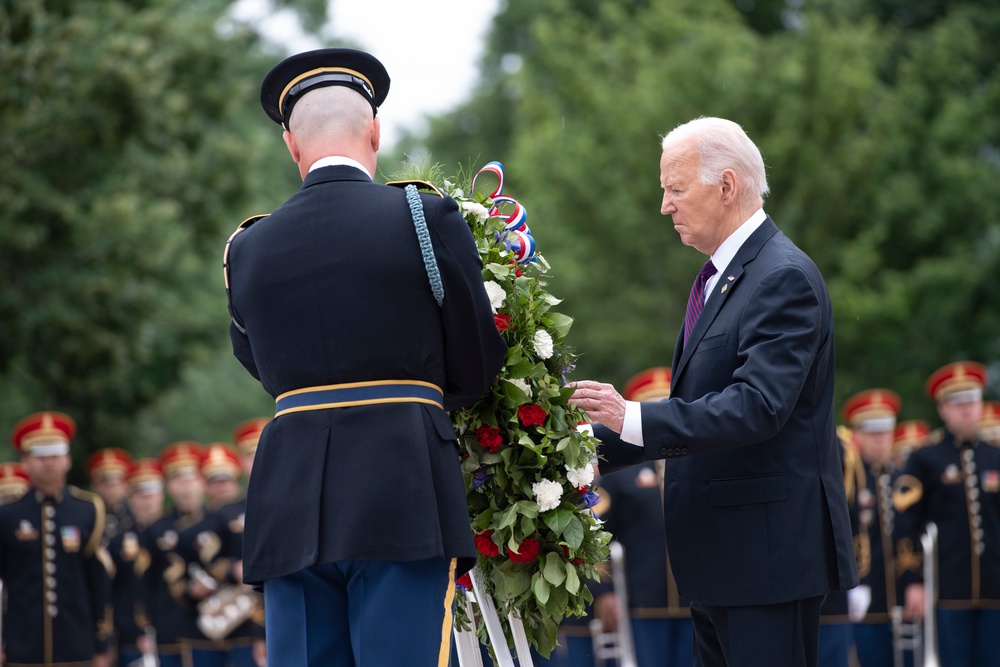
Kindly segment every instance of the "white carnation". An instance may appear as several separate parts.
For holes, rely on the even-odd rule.
[[[483,283],[490,301],[491,306],[494,312],[502,305],[506,296],[506,293],[501,285],[494,281],[490,280]]]
[[[480,224],[484,223],[489,218],[489,210],[484,206],[476,202],[466,201],[461,204],[463,214],[472,213],[476,216]]]
[[[550,358],[553,354],[553,341],[551,336],[546,330],[538,330],[535,334],[533,340],[534,349],[539,358],[544,359]]]
[[[591,465],[587,465],[581,468],[572,468],[566,465],[567,475],[567,480],[576,488],[589,487],[594,479],[594,471]]]
[[[527,382],[523,379],[519,379],[507,378],[506,381],[523,391],[523,392],[529,396],[532,395],[531,388]]]
[[[559,483],[546,479],[540,481],[532,484],[532,491],[541,511],[547,511],[558,507],[563,493],[563,488]]]

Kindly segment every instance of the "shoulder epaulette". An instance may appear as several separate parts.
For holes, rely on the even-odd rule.
[[[99,496],[93,493],[82,490],[70,484],[67,488],[68,493],[74,497],[94,505],[95,509],[95,521],[93,531],[84,550],[85,555],[90,556],[94,554],[101,543],[104,537],[106,517],[106,512],[103,499]]]
[[[405,180],[401,181],[395,181],[387,182],[386,185],[394,187],[403,188],[411,184],[417,187],[418,191],[425,191],[431,194],[435,194],[440,197],[444,197],[444,194],[435,186],[429,182],[418,180]]]
[[[261,215],[251,216],[243,221],[230,236],[225,245],[223,259],[224,280],[229,308],[232,320],[235,325],[242,333],[246,333],[246,329],[237,322],[232,306],[229,282],[229,277],[230,273],[228,259],[230,248],[233,241],[237,235],[248,228],[256,222],[270,215],[271,214],[259,214]]]

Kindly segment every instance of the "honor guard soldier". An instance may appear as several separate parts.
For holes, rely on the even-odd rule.
[[[605,527],[624,548],[630,619],[615,619],[613,615],[616,608],[613,591],[604,593],[594,601],[598,616],[607,627],[617,621],[630,622],[638,666],[688,667],[693,664],[693,632],[689,604],[679,593],[669,562],[663,525],[662,471],[653,461],[601,476],[599,493],[603,501],[594,509],[605,522]],[[625,383],[622,397],[632,401],[654,401],[669,398],[671,369],[667,367],[654,367],[636,374]]]
[[[279,665],[432,664],[448,657],[454,579],[472,566],[476,556],[454,430],[446,412],[472,405],[489,388],[503,362],[506,347],[493,318],[475,239],[455,201],[425,184],[381,185],[373,182],[380,139],[378,109],[388,94],[390,79],[383,65],[369,53],[333,47],[294,55],[275,65],[262,82],[261,103],[267,115],[284,128],[283,138],[303,180],[302,188],[271,214],[244,222],[227,244],[224,263],[231,318],[230,332],[235,356],[276,400],[276,417],[263,431],[248,489],[244,541],[244,580],[264,589],[269,660]]]
[[[236,600],[233,594],[227,596],[234,601],[226,607],[220,603],[215,617],[224,630],[217,631],[225,637],[220,642],[227,655],[227,665],[234,667],[255,667],[258,659],[267,655],[263,642],[263,597],[242,583],[242,543],[245,509],[245,500],[239,483],[245,469],[241,464],[241,456],[229,445],[217,443],[209,446],[202,467],[202,474],[206,481],[210,509],[215,508],[218,516],[222,541],[222,554],[210,573],[224,586],[239,588],[238,595],[247,600]],[[237,428],[236,440],[246,450],[255,447],[259,433],[258,422],[253,421],[250,432]],[[249,456],[251,465],[253,453],[241,455],[244,460]]]
[[[24,495],[30,484],[28,476],[24,471],[23,467],[19,463],[11,462],[0,463],[0,506],[10,503],[19,499]]]
[[[926,443],[931,430],[929,424],[922,420],[906,420],[898,423],[895,430],[893,447],[894,455],[894,465],[897,471],[902,471],[912,451]]]
[[[1000,634],[1000,449],[983,442],[979,435],[986,370],[981,364],[967,361],[945,365],[930,376],[925,388],[936,403],[945,428],[931,434],[929,442],[911,453],[903,473],[894,484],[893,502],[897,513],[895,535],[906,612],[910,617],[922,618],[925,591],[920,556],[920,537],[929,521],[937,524],[939,551],[936,615],[939,652],[944,666],[981,667],[998,664],[997,638]]]
[[[111,542],[108,549],[115,565],[112,583],[112,594],[119,663],[120,667],[128,667],[145,654],[151,654],[155,647],[150,645],[146,637],[150,622],[146,612],[147,604],[143,596],[142,579],[150,563],[150,554],[141,547],[143,532],[162,516],[164,495],[162,472],[158,460],[150,458],[144,458],[131,461],[126,480],[129,489],[128,498],[128,524]]]
[[[993,401],[985,401],[983,405],[983,414],[980,423],[980,430],[981,438],[988,443],[994,446],[1000,446],[1000,403]]]
[[[894,511],[892,505],[892,485],[896,473],[893,460],[896,420],[901,404],[899,396],[888,389],[870,389],[853,395],[845,403],[841,414],[853,431],[853,440],[859,453],[863,476],[858,482],[855,497],[858,519],[856,546],[860,584],[858,588],[849,592],[855,625],[854,637],[860,667],[892,667],[894,658],[891,610],[902,601],[897,589],[893,543]]]
[[[106,508],[105,544],[126,529],[131,521],[126,503],[128,492],[127,476],[132,458],[128,452],[119,448],[103,448],[93,453],[88,460],[87,468],[91,483],[91,490],[102,498]]]
[[[207,638],[198,626],[198,604],[212,592],[213,581],[208,573],[220,555],[222,544],[216,515],[208,513],[204,506],[204,484],[200,469],[203,458],[202,446],[193,442],[177,442],[165,448],[159,457],[168,493],[174,510],[152,525],[143,536],[144,545],[152,559],[144,578],[151,620],[156,629],[159,659],[162,667],[179,667],[183,664],[197,666],[221,662],[219,646]]]
[[[105,667],[110,664],[108,649],[112,630],[107,553],[101,545],[105,516],[103,502],[97,496],[66,485],[66,477],[71,465],[69,448],[76,426],[69,416],[56,412],[40,412],[24,418],[13,427],[12,439],[31,484],[21,499],[0,507],[0,575],[8,595],[8,609],[2,623],[6,667],[38,666],[63,667],[90,665]]]

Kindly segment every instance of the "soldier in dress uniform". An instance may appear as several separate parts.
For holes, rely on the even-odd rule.
[[[668,558],[663,527],[662,473],[653,461],[601,476],[599,491],[602,501],[595,509],[605,521],[605,527],[624,548],[630,621],[638,666],[690,667],[693,663],[693,633],[689,603],[679,593]],[[653,367],[635,375],[624,385],[623,396],[627,401],[653,401],[669,398],[671,371],[670,367]],[[613,591],[601,593],[595,601],[596,613],[605,626],[617,626],[616,607]]]
[[[980,434],[982,439],[988,443],[995,446],[1000,446],[1000,402],[992,401],[984,401],[983,406],[983,414],[980,423]]]
[[[0,506],[10,503],[19,499],[24,495],[30,484],[28,476],[21,465],[15,462],[5,462],[0,464]]]
[[[893,458],[894,466],[897,471],[903,470],[911,452],[926,443],[931,430],[929,424],[922,420],[907,420],[898,423],[895,430],[893,448]]]
[[[182,660],[185,667],[218,664],[222,651],[220,646],[206,637],[198,627],[198,604],[212,592],[212,580],[208,572],[221,554],[222,547],[218,516],[207,512],[204,506],[204,483],[200,470],[203,457],[202,446],[193,442],[178,442],[170,445],[161,452],[160,461],[173,510],[150,527],[141,538],[150,554],[150,565],[144,578],[151,620],[156,629],[159,659],[162,667],[180,667]]]
[[[128,516],[127,498],[129,489],[126,480],[132,458],[131,454],[123,449],[110,447],[98,450],[89,457],[87,467],[91,485],[91,490],[102,498],[106,507],[105,545],[123,531],[131,520]]]
[[[249,618],[232,629],[222,642],[227,655],[227,664],[233,667],[255,667],[258,658],[266,657],[263,629],[263,599],[242,583],[242,543],[245,509],[245,500],[240,482],[244,469],[240,459],[252,461],[252,452],[241,455],[229,445],[218,443],[209,446],[201,469],[207,485],[210,510],[214,508],[218,515],[222,541],[222,551],[211,571],[221,585],[245,587],[244,594],[251,596],[254,602]],[[245,451],[255,446],[263,425],[255,420],[248,427],[238,427],[235,436]]]
[[[143,532],[156,521],[162,517],[164,496],[162,471],[158,459],[143,458],[131,461],[126,479],[129,490],[127,502],[129,511],[120,533],[112,539],[108,549],[115,565],[112,583],[112,592],[119,661],[120,667],[127,667],[140,658],[144,652],[151,653],[154,648],[146,639],[146,630],[151,625],[146,611],[147,603],[143,596],[142,579],[150,563],[150,554],[141,547]]]
[[[897,589],[893,540],[894,511],[892,507],[892,488],[894,476],[898,474],[894,466],[894,441],[896,421],[902,402],[896,393],[886,389],[870,389],[855,394],[845,402],[842,413],[853,432],[853,439],[860,455],[863,477],[859,480],[855,496],[859,524],[855,543],[860,581],[859,587],[848,595],[864,601],[856,604],[854,638],[859,664],[863,667],[892,667],[894,661],[891,610],[901,602]]]
[[[112,630],[107,553],[102,546],[105,516],[103,503],[98,496],[65,484],[70,465],[69,448],[76,426],[69,416],[56,412],[39,412],[24,418],[15,425],[11,437],[31,484],[21,499],[0,507],[0,575],[8,595],[8,612],[3,619],[4,665],[11,667],[36,666],[53,667],[90,666],[105,667],[110,664],[108,649]]]
[[[476,243],[456,203],[427,185],[394,187],[373,183],[381,131],[376,111],[388,93],[389,77],[381,63],[369,54],[349,49],[323,49],[291,56],[274,67],[262,81],[261,102],[267,115],[285,128],[283,138],[303,180],[302,188],[270,215],[245,222],[228,242],[224,261],[232,320],[230,331],[235,356],[276,400],[276,418],[264,428],[248,489],[244,543],[244,580],[264,588],[269,659],[279,665],[430,664],[447,659],[456,577],[472,567],[476,556],[454,430],[446,412],[471,405],[488,389],[502,365],[506,347],[493,318]]]
[[[939,654],[943,667],[983,667],[996,664],[1000,655],[1000,454],[1000,449],[983,442],[978,433],[982,411],[982,393],[986,378],[985,368],[979,363],[967,361],[949,364],[932,373],[926,384],[927,393],[935,400],[945,428],[932,433],[927,444],[913,451],[894,486],[893,503],[897,514],[894,534],[902,586],[905,591],[905,613],[912,618],[923,617],[925,591],[920,556],[920,537],[929,521],[936,523],[939,537],[938,594],[936,613]]]

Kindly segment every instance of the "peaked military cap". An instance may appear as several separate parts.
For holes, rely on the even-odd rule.
[[[329,86],[346,86],[360,93],[371,104],[374,116],[389,91],[390,79],[384,65],[373,56],[363,51],[345,48],[325,48],[292,55],[279,63],[266,75],[262,84],[260,98],[263,109],[272,120],[287,127],[294,104],[306,93],[317,88]]]
[[[60,412],[44,411],[27,416],[15,424],[11,437],[15,450],[21,454],[30,454],[42,456],[63,455],[69,453],[69,445],[76,431],[76,425],[72,418]]]
[[[131,455],[123,449],[110,447],[98,450],[91,455],[87,465],[89,475],[92,481],[125,479],[128,473],[132,459]]]
[[[987,370],[981,363],[970,361],[961,361],[945,365],[933,373],[927,381],[925,387],[928,394],[938,403],[956,403],[982,400],[982,391],[986,381]]]
[[[866,390],[855,394],[847,399],[843,408],[843,418],[851,427],[864,432],[893,432],[896,424],[896,419],[901,406],[901,399],[895,392],[880,388]]]
[[[670,397],[671,367],[654,367],[639,372],[628,380],[623,389],[623,396],[626,400],[637,401],[655,401]]]

